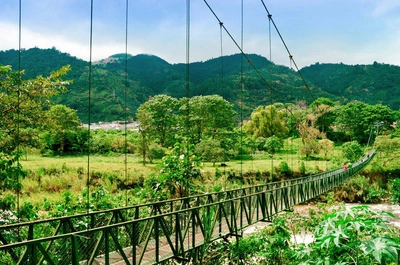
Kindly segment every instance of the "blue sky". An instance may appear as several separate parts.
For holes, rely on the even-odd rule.
[[[317,62],[324,63],[371,64],[375,61],[389,64],[400,65],[400,0],[264,0],[266,5],[295,60],[300,68]],[[90,0],[22,0],[22,47],[56,48],[61,51],[89,61]],[[186,62],[186,0],[129,0],[128,19],[128,53],[135,54],[143,53],[156,55],[171,63]],[[125,52],[125,14],[126,0],[94,0],[93,29],[93,62],[113,54]],[[269,38],[269,26],[267,14],[260,0],[244,0],[244,51],[270,57],[270,52],[275,63],[289,66],[288,55],[273,27],[271,33],[271,48]],[[203,0],[191,0],[190,41],[190,61],[204,61],[221,55],[221,40],[219,24]],[[0,11],[0,50],[18,49],[18,0],[2,0]],[[241,39],[241,0],[206,0],[239,44]],[[240,52],[224,31],[222,38],[222,54],[227,55]]]

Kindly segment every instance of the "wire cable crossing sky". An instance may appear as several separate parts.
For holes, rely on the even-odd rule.
[[[371,64],[375,61],[400,66],[400,0],[323,0],[263,0],[243,0],[243,42],[244,52],[259,54],[269,59],[268,17],[263,5],[264,1],[299,67],[317,63]],[[54,47],[73,56],[89,61],[90,1],[78,0],[24,0],[22,11],[22,48],[28,49],[33,47],[50,48]],[[152,54],[158,56],[171,63],[185,63],[186,27],[186,2],[181,0],[131,0],[129,4],[128,49],[129,54]],[[125,0],[97,0],[93,12],[93,61],[100,60],[117,53],[122,53],[126,50]],[[220,56],[220,25],[203,0],[191,0],[191,24],[190,35],[191,53],[190,58],[191,62],[204,61]],[[2,37],[0,44],[0,50],[18,49],[18,1],[2,1],[0,12],[0,33]],[[209,4],[236,40],[241,40],[241,0],[208,0]],[[289,65],[288,55],[276,32],[272,32],[272,62],[278,64]],[[234,43],[224,41],[224,55],[240,53]]]

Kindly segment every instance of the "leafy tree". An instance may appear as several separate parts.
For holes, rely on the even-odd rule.
[[[336,118],[336,115],[334,111],[334,104],[330,99],[326,98],[319,98],[313,102],[310,106],[311,111],[314,113],[315,117],[315,127],[319,130],[324,133],[332,131],[332,125]]]
[[[286,115],[285,111],[281,110],[277,110],[274,105],[270,105],[265,107],[259,106],[252,112],[250,121],[244,124],[243,128],[250,134],[255,138],[260,137],[270,137],[274,135],[278,137],[278,138],[282,138],[287,135],[288,131],[286,124]]]
[[[77,111],[69,108],[63,105],[53,105],[45,114],[47,120],[45,128],[50,131],[51,138],[56,139],[52,141],[54,145],[55,144],[59,146],[59,151],[61,155],[63,155],[69,132],[78,130],[80,123],[79,119],[77,115]]]
[[[34,79],[22,80],[23,71],[19,72],[13,71],[10,66],[4,66],[0,65],[0,109],[2,110],[0,113],[0,133],[6,135],[13,141],[7,141],[9,145],[1,147],[5,150],[13,151],[20,139],[17,139],[17,128],[34,128],[43,125],[45,116],[44,111],[46,107],[50,106],[50,98],[66,91],[66,86],[70,81],[63,81],[62,77],[67,74],[70,69],[69,65],[61,67],[59,70],[52,72],[48,77],[38,76]]]
[[[202,160],[202,161],[206,161],[213,162],[213,167],[217,161],[223,161],[225,157],[225,150],[220,146],[220,142],[219,141],[210,139],[211,140],[204,140],[197,144],[195,148],[195,152],[199,158],[200,156]]]
[[[379,130],[388,130],[392,127],[390,127],[394,120],[394,112],[388,107],[380,104],[376,105],[369,105],[365,103],[359,102],[351,102],[343,106],[338,109],[338,114],[335,122],[337,125],[338,130],[344,131],[349,135],[351,140],[355,140],[361,143],[365,143],[368,141],[371,129],[374,125],[381,124],[382,126]]]
[[[334,142],[330,140],[325,138],[318,141],[318,143],[320,147],[320,151],[323,151],[325,158],[326,158],[329,152],[334,149]]]
[[[146,102],[141,105],[138,109],[137,114],[137,120],[139,121],[140,125],[139,131],[144,134],[147,134],[155,139],[157,139],[162,147],[167,146],[173,143],[174,134],[177,127],[177,123],[176,114],[178,103],[177,99],[171,97],[166,95],[158,95],[151,98]]]
[[[364,154],[364,151],[362,146],[356,141],[350,141],[352,142],[347,142],[342,145],[342,149],[343,157],[349,161],[356,161],[361,158]]]
[[[333,107],[335,106],[335,104],[331,99],[323,97],[319,98],[318,98],[311,103],[310,106],[310,107],[314,109],[321,105],[325,105]]]
[[[222,141],[225,137],[227,132],[232,131],[235,125],[234,122],[234,117],[236,113],[233,109],[233,105],[218,95],[209,95],[207,96],[197,96],[190,98],[188,103],[189,107],[189,124],[186,124],[187,107],[187,99],[185,98],[181,99],[180,106],[181,104],[180,111],[182,112],[180,125],[185,128],[192,133],[189,134],[193,144],[197,144],[203,139],[207,139],[209,138]],[[191,128],[186,128],[187,125]]]
[[[142,156],[142,162],[145,167],[146,164],[146,159],[148,155],[150,146],[150,142],[149,135],[145,133],[142,131],[139,135],[139,136],[135,138],[134,142],[135,148]]]
[[[307,157],[311,156],[313,154],[318,154],[320,151],[320,147],[318,143],[318,138],[325,138],[325,134],[320,132],[315,126],[315,122],[316,118],[314,114],[312,113],[308,113],[310,114],[307,114],[302,122],[298,121],[297,127],[301,137],[302,143],[303,144],[301,148],[300,149],[300,153],[306,156]]]
[[[237,159],[244,160],[250,159],[253,158],[249,155],[253,154],[257,150],[258,146],[255,140],[243,130],[239,127],[234,130],[233,131],[232,143],[228,147],[223,149],[228,150],[228,155]]]
[[[166,148],[162,147],[159,145],[155,143],[151,143],[148,148],[148,153],[147,157],[149,158],[150,163],[153,163],[153,160],[156,159],[160,159],[164,157],[166,152]]]
[[[382,163],[382,167],[386,167],[387,164],[392,161],[397,161],[400,157],[400,138],[396,137],[392,137],[387,135],[380,135],[376,137],[375,144],[376,149],[377,149],[381,159]]]
[[[282,149],[283,145],[282,141],[276,136],[274,135],[270,137],[269,137],[265,140],[265,144],[264,147],[266,151],[273,155],[274,154],[280,150]]]

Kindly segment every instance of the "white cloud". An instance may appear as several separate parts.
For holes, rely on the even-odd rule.
[[[374,16],[379,17],[383,16],[394,11],[400,7],[400,2],[397,0],[378,0],[375,2],[375,6],[372,13]]]

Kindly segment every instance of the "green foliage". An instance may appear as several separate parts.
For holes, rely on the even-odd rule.
[[[350,202],[378,203],[387,196],[387,191],[380,188],[378,184],[370,182],[369,178],[365,177],[361,175],[356,176],[351,178],[345,181],[342,185],[335,189],[335,194],[336,200]]]
[[[8,139],[6,146],[1,146],[3,151],[9,152],[14,150],[20,141],[18,130],[22,128],[34,128],[42,125],[44,121],[44,110],[51,104],[49,99],[61,93],[66,91],[66,86],[70,82],[60,79],[70,71],[70,66],[62,66],[59,70],[51,72],[46,78],[40,75],[33,79],[27,80],[22,79],[23,72],[13,72],[10,67],[0,65],[0,87],[2,88],[0,92],[0,109],[2,110],[0,113],[0,134],[8,135],[12,140]]]
[[[183,132],[188,134],[187,136],[190,140],[192,144],[196,144],[205,139],[210,139],[220,141],[222,146],[226,151],[230,148],[224,148],[224,143],[231,138],[230,132],[234,129],[235,125],[234,120],[236,113],[233,108],[233,105],[219,95],[208,95],[206,96],[196,96],[189,98],[191,99],[184,98],[180,100],[180,125],[184,128]]]
[[[69,108],[63,105],[54,105],[45,113],[47,120],[44,126],[48,130],[48,134],[46,138],[51,144],[46,144],[53,146],[58,146],[58,151],[62,156],[69,142],[68,140],[72,141],[72,134],[78,130],[80,123],[75,110]]]
[[[35,209],[33,205],[29,202],[24,202],[20,210],[20,217],[22,221],[31,221],[39,218],[38,217],[37,209]]]
[[[389,183],[391,195],[391,201],[396,204],[400,205],[400,178],[397,178],[390,180]]]
[[[270,265],[289,264],[289,263],[294,252],[290,247],[290,234],[283,220],[279,218],[274,220],[272,224],[260,230],[256,233],[250,235],[240,240],[238,244],[231,244],[230,249],[232,253],[231,259],[237,264],[261,264]]]
[[[282,140],[277,137],[278,136],[272,135],[274,136],[269,137],[265,140],[265,144],[264,146],[265,150],[271,154],[274,154],[282,149],[283,145]]]
[[[176,128],[177,124],[177,119],[176,114],[178,106],[178,100],[170,96],[164,95],[158,95],[151,98],[146,102],[141,105],[138,109],[137,114],[137,119],[140,123],[140,132],[142,133],[151,135],[154,139],[158,140],[159,144],[164,147],[167,147],[174,143],[174,139],[173,128]]]
[[[391,130],[391,125],[394,120],[394,112],[388,107],[380,104],[374,105],[369,105],[365,103],[357,101],[358,102],[351,102],[339,108],[338,111],[336,122],[338,130],[345,132],[349,135],[351,140],[357,141],[361,143],[367,143],[372,130],[377,130],[376,124],[379,124],[380,130]]]
[[[277,171],[283,175],[283,176],[287,178],[291,176],[293,173],[293,172],[290,168],[287,162],[283,161],[281,163],[280,161],[279,167],[278,165]]]
[[[148,148],[148,152],[147,157],[149,158],[150,162],[151,163],[152,163],[154,159],[160,159],[165,156],[167,149],[157,144],[153,143],[151,144],[150,144]]]
[[[272,224],[254,233],[228,245],[221,243],[212,245],[218,249],[218,253],[209,251],[209,255],[213,255],[214,258],[206,258],[206,264],[225,264],[228,260],[236,264],[262,264],[266,265],[273,264],[301,265],[354,264],[370,265],[375,264],[396,264],[400,247],[400,238],[396,229],[389,226],[383,218],[392,214],[387,212],[377,213],[370,210],[368,206],[358,206],[350,208],[341,208],[330,213],[326,211],[326,207],[322,205],[320,212],[310,212],[310,218],[304,217],[297,214],[289,213],[274,220]],[[291,233],[301,234],[303,230],[308,233],[313,231],[314,241],[308,244],[300,243],[290,243]]]
[[[369,206],[357,206],[350,209],[346,209],[330,215],[317,228],[315,234],[315,244],[309,245],[308,250],[298,254],[298,257],[305,258],[307,264],[324,264],[324,262],[329,262],[329,264],[374,264],[377,262],[380,264],[388,264],[391,262],[397,262],[397,252],[400,248],[400,244],[396,242],[397,238],[391,228],[387,226],[385,221],[381,218],[386,215],[393,216],[391,213],[384,213],[378,214],[369,210]]]
[[[384,102],[393,109],[399,109],[399,91],[396,84],[400,83],[399,73],[400,69],[398,66],[374,62],[373,64],[367,65],[355,65],[319,63],[306,67],[302,68],[301,71],[305,79],[331,94],[340,97],[345,102],[356,100],[372,104]]]
[[[250,134],[255,138],[260,137],[267,137],[276,136],[282,138],[287,135],[288,131],[286,124],[286,112],[283,110],[277,110],[274,105],[270,105],[265,107],[259,106],[252,112],[251,116],[251,120],[245,123],[243,127],[245,131],[246,131]]]
[[[26,177],[27,173],[28,172],[24,171],[20,163],[19,162],[20,154],[8,155],[0,152],[0,185],[1,189],[6,190],[12,190],[19,191],[22,187],[21,183],[21,179]]]
[[[5,195],[0,197],[0,209],[5,210],[13,210],[15,208],[16,204],[16,196],[12,194],[5,194]]]
[[[351,141],[353,142],[347,142],[342,145],[342,152],[343,156],[347,161],[354,162],[358,160],[362,157],[364,156],[364,150],[362,146],[356,141]]]
[[[199,168],[200,164],[193,152],[194,147],[191,145],[186,146],[183,144],[176,144],[174,148],[168,152],[166,156],[163,159],[163,164],[162,168],[158,177],[160,183],[162,183],[165,188],[164,192],[168,192],[171,197],[184,197],[189,195],[190,189],[193,185],[193,180],[197,178],[201,177],[200,170]]]
[[[382,161],[381,166],[384,167],[388,167],[390,162],[394,162],[399,160],[400,156],[400,138],[393,135],[394,136],[388,135],[380,135],[378,136],[377,136],[374,143],[379,155],[380,161]]]
[[[195,152],[198,157],[201,157],[202,161],[214,162],[213,163],[214,166],[217,161],[224,161],[225,157],[225,151],[221,146],[220,142],[216,140],[204,140],[197,144],[195,148]]]
[[[306,167],[304,162],[301,162],[300,169],[300,173],[303,175],[305,175],[306,171]]]

